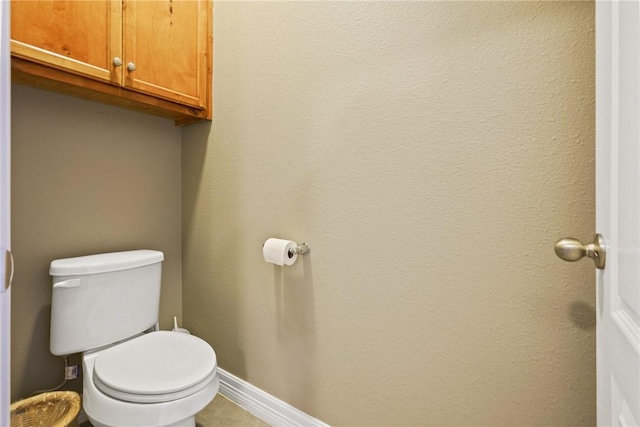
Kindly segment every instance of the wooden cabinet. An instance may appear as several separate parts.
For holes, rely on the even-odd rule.
[[[112,66],[112,56],[121,50],[122,38],[121,18],[122,12],[121,1],[55,1],[13,1],[11,5],[12,17],[11,51],[14,56],[27,59],[89,77],[117,84],[122,80],[121,70]]]
[[[211,117],[212,19],[211,0],[96,0],[88,1],[66,0],[13,0],[12,5],[12,38],[11,42],[13,75],[15,81],[173,118],[180,124]]]

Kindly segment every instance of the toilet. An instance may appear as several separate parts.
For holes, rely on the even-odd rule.
[[[151,250],[135,250],[55,260],[50,264],[50,273],[53,278],[50,348],[52,354],[62,356],[82,352],[83,386],[83,408],[94,427],[195,427],[195,415],[214,399],[219,387],[216,353],[204,340],[189,334],[157,330],[160,297],[162,252]]]

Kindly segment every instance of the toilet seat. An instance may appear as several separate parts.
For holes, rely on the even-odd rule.
[[[119,400],[137,403],[153,403],[166,402],[183,398],[203,389],[215,378],[217,365],[214,351],[204,340],[191,335],[165,331],[159,331],[150,333],[103,350],[96,356],[93,377],[96,387],[105,394]]]

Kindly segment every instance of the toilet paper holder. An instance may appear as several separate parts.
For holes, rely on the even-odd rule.
[[[295,254],[304,255],[309,253],[311,249],[309,244],[307,243],[301,243],[301,244],[296,247],[297,248],[292,248],[288,250],[288,258],[292,258]]]

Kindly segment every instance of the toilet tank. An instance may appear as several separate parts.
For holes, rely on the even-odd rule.
[[[53,278],[50,341],[50,352],[55,355],[66,355],[95,349],[133,336],[154,326],[158,320],[161,282],[161,267],[164,257],[162,252],[151,250],[136,250],[101,254],[55,260],[50,264],[50,274]]]

